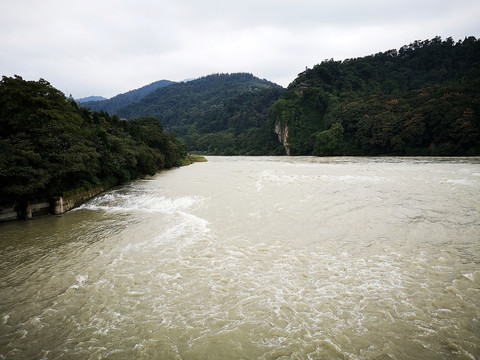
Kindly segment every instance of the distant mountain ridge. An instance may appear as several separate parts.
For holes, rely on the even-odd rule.
[[[82,104],[88,102],[101,101],[108,100],[107,98],[100,96],[88,96],[83,98],[77,99],[78,102]]]
[[[213,106],[221,106],[228,100],[244,92],[258,91],[270,88],[282,88],[278,85],[265,79],[261,79],[248,73],[234,73],[230,74],[214,74],[210,75],[186,82],[177,83],[170,86],[157,89],[153,91],[138,101],[122,108],[118,110],[118,116],[129,119],[144,116],[153,116],[159,118],[166,128],[182,123],[187,124],[195,122],[198,116],[197,111],[204,111],[208,110]]]
[[[117,95],[109,99],[102,100],[98,101],[88,101],[82,102],[81,100],[81,105],[93,111],[104,111],[110,114],[114,114],[120,109],[138,101],[152,92],[160,88],[168,86],[177,82],[167,80],[160,80],[137,89],[129,91],[125,93]]]
[[[275,135],[267,125],[268,119],[268,110],[272,103],[280,97],[285,89],[279,85],[265,79],[261,79],[249,73],[214,74],[160,88],[152,92],[138,101],[118,110],[117,114],[122,118],[129,119],[152,116],[160,120],[168,132],[176,134],[183,139],[187,147],[193,151],[242,155],[250,155],[273,154],[281,153],[282,148],[276,139]]]

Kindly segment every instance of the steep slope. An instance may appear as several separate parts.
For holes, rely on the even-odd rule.
[[[431,40],[417,41],[398,50],[391,50],[366,57],[341,61],[327,60],[301,73],[289,86],[283,97],[271,107],[272,126],[284,144],[287,153],[294,155],[373,155],[386,154],[409,155],[480,155],[480,42],[472,36],[456,43],[450,38],[444,41],[437,37]]]
[[[140,100],[144,97],[156,90],[160,88],[168,86],[176,83],[168,80],[161,80],[152,83],[148,85],[142,87],[138,89],[132,90],[122,94],[117,95],[109,99],[101,101],[93,101],[81,102],[82,107],[86,107],[92,111],[104,111],[112,115],[117,112],[118,109],[122,108]]]

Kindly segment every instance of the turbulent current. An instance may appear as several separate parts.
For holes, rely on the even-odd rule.
[[[0,359],[438,359],[480,359],[480,158],[374,158],[208,157],[209,161],[175,169],[108,191],[60,217],[52,216],[22,222],[0,223]]]

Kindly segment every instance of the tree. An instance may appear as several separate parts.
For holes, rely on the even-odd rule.
[[[68,99],[44,80],[34,81],[24,81],[20,76],[12,78],[3,77],[0,85],[0,206],[9,206],[19,202],[37,201],[59,196],[66,191],[92,186],[101,183],[112,185],[132,179],[143,174],[152,174],[161,169],[180,165],[181,161],[187,154],[183,145],[175,136],[165,133],[161,122],[155,118],[143,118],[126,123],[115,116],[111,117],[105,112],[92,112],[78,106],[72,99]]]
[[[443,42],[439,36],[431,40],[417,41],[398,50],[392,50],[361,58],[341,61],[327,60],[302,73],[291,83],[281,99],[272,105],[271,117],[272,127],[282,130],[280,135],[288,133],[288,139],[283,141],[293,155],[327,154],[325,146],[328,142],[328,133],[321,133],[332,124],[339,122],[344,130],[341,153],[355,155],[402,154],[415,155],[469,155],[480,154],[480,99],[477,91],[480,86],[480,42],[472,36],[455,44],[451,38]]]
[[[343,135],[344,129],[340,123],[334,123],[330,129],[318,133],[314,135],[314,139],[315,143],[313,153],[313,155],[320,156],[337,155],[336,151],[338,150],[343,140]]]

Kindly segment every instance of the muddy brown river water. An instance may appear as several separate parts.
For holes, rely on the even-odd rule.
[[[208,157],[209,161],[171,170],[112,190],[59,217],[51,216],[24,222],[0,223],[0,359],[439,359],[480,359],[480,158],[374,158],[248,157]]]

